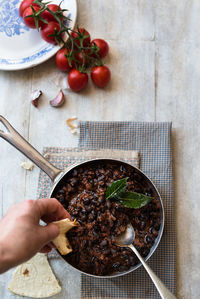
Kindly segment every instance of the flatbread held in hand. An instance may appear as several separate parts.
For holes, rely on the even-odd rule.
[[[77,220],[71,221],[70,219],[66,218],[65,219],[61,219],[63,220],[52,222],[55,224],[59,227],[59,230],[60,232],[57,238],[56,238],[52,241],[56,247],[62,255],[65,255],[71,252],[72,250],[72,248],[66,236],[66,233],[72,228],[78,225],[79,224],[75,221]]]

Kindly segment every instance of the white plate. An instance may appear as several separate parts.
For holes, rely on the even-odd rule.
[[[41,63],[45,61],[54,55],[58,51],[60,47],[45,42],[40,36],[39,31],[32,29],[30,29],[24,25],[22,18],[20,18],[18,10],[21,0],[0,0],[0,70],[18,70],[32,67]],[[69,27],[74,28],[76,20],[77,12],[77,5],[76,0],[63,0],[61,7],[68,10],[67,14],[70,19]],[[61,0],[53,0],[52,3],[59,4]]]

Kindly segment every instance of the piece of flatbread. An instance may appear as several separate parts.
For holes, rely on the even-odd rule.
[[[71,221],[70,219],[66,218],[61,220],[53,222],[55,224],[59,227],[59,235],[52,241],[56,247],[62,255],[65,255],[71,252],[72,252],[72,248],[70,244],[68,238],[67,240],[66,234],[70,229],[78,225],[79,224],[75,221],[77,220]]]
[[[25,296],[35,298],[41,298],[53,296],[61,291],[61,289],[55,276],[53,273],[45,254],[38,253],[32,258],[28,261],[18,266],[13,273],[13,277],[7,289],[14,293],[21,296]]]

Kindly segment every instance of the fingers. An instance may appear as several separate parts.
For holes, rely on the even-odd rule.
[[[44,246],[39,252],[44,253],[49,253],[51,250],[56,248],[56,246],[51,242],[50,242]]]
[[[52,223],[47,224],[49,225],[44,226],[40,226],[40,227],[38,231],[38,238],[42,239],[41,240],[41,242],[44,246],[46,244],[50,247],[53,247],[48,244],[47,243],[48,243],[56,238],[59,234],[59,230],[58,226]]]
[[[53,242],[48,243],[48,245],[53,249],[54,248],[55,250],[56,247]]]
[[[71,216],[69,214],[59,202],[57,199],[53,198],[48,198],[50,199],[39,199],[36,201],[39,210],[40,218],[47,223],[54,221],[60,220],[66,218],[70,218],[71,220]]]
[[[49,253],[52,249],[48,244],[46,245],[38,252],[43,253]]]

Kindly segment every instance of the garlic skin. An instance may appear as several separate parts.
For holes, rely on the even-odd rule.
[[[34,167],[34,165],[31,161],[28,161],[21,163],[21,167],[27,170],[32,171]]]
[[[79,128],[72,128],[74,129],[70,128],[70,132],[74,135],[79,135]]]
[[[54,77],[51,77],[50,83],[55,85],[56,87],[61,89],[65,91],[69,91],[71,90],[68,84],[68,81],[66,79],[66,73],[62,72],[58,71],[60,72],[56,72],[53,76]]]
[[[73,116],[69,118],[66,120],[66,123],[69,128],[70,132],[75,135],[78,135],[79,133],[79,127],[77,122],[78,118],[75,116]]]

